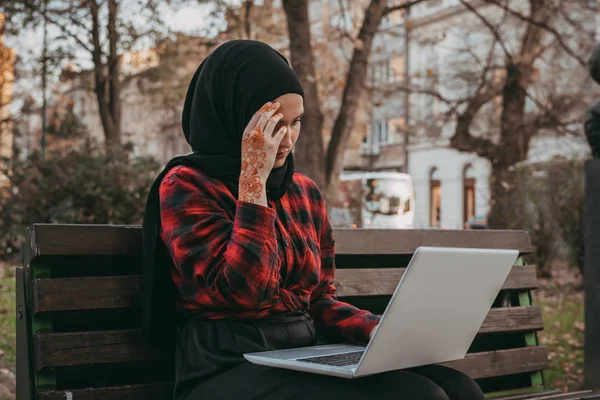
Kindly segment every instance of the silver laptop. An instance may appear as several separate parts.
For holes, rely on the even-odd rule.
[[[388,371],[451,361],[464,358],[519,254],[518,250],[502,250],[430,247],[419,247],[414,254],[381,318],[378,328],[366,347],[353,345],[337,344],[243,354],[247,360],[256,364],[347,378],[356,378]]]

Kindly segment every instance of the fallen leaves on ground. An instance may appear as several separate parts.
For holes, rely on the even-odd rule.
[[[581,389],[583,381],[583,351],[584,337],[583,333],[585,328],[583,313],[583,296],[581,275],[573,268],[569,268],[566,264],[557,264],[553,267],[551,279],[540,279],[540,288],[533,294],[535,303],[541,307],[545,330],[538,333],[540,343],[547,346],[549,354],[550,368],[544,374],[546,385],[550,388],[562,391],[569,391]]]

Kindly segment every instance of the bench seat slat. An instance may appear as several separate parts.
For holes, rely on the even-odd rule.
[[[600,399],[600,392],[594,392],[591,390],[586,390],[582,391],[572,392],[566,393],[554,391],[550,391],[519,396],[496,398],[493,400],[591,400],[595,400]]]
[[[172,397],[173,384],[169,382],[164,383],[159,383],[130,385],[116,386],[97,388],[91,388],[68,390],[51,390],[39,392],[39,400],[62,400],[66,399],[89,400],[110,400],[117,399],[140,400],[163,400]]]
[[[493,400],[531,400],[537,397],[546,396],[546,395],[562,393],[556,390],[545,390],[541,391],[536,391],[523,394],[516,395],[512,395],[501,397],[492,397]]]
[[[161,400],[171,396],[173,385],[172,383],[157,383],[155,384],[116,386],[99,388],[95,388],[68,390],[57,390],[43,391],[39,393],[39,400],[63,400],[71,394],[72,398],[80,400],[106,400],[118,398],[126,398],[132,400]],[[595,400],[600,399],[600,392],[587,391],[568,393],[562,393],[555,391],[547,391],[517,396],[494,398],[494,400]]]
[[[461,370],[476,379],[522,372],[538,371],[546,368],[548,363],[546,348],[541,347],[529,347],[471,354],[467,355],[464,359],[446,363],[444,365]],[[156,385],[139,385],[86,389],[80,389],[72,392],[73,398],[82,399],[128,398],[135,399],[159,399],[158,394],[161,389],[163,394],[168,391],[168,384],[158,384]],[[49,391],[41,394],[40,399],[45,400],[52,400],[64,398],[65,391]]]
[[[139,304],[140,277],[136,275],[122,276],[69,278],[49,278],[37,279],[33,281],[33,312],[58,311],[132,307]],[[387,268],[385,269],[337,269],[336,276],[339,296],[358,296],[391,295],[395,289],[405,269],[401,268]],[[537,286],[535,268],[528,266],[514,266],[503,286],[503,290],[531,289]]]
[[[387,254],[410,255],[420,246],[436,246],[482,248],[506,248],[517,249],[523,254],[531,253],[531,243],[528,233],[524,231],[478,230],[447,230],[427,229],[417,230],[363,229],[347,229],[339,228],[334,230],[337,246],[336,250],[338,254],[346,255],[365,254],[380,255]],[[142,238],[140,226],[88,225],[56,224],[34,224],[28,230],[30,256],[34,259],[41,256],[79,255],[142,256]]]
[[[163,356],[145,344],[141,329],[128,329],[126,330],[96,331],[65,333],[37,333],[35,342],[37,350],[36,365],[38,370],[47,367],[73,366],[74,365],[158,360]],[[479,332],[485,334],[503,332],[532,331],[539,330],[543,327],[540,309],[536,307],[512,307],[491,309]]]

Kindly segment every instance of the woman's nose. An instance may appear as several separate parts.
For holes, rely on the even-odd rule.
[[[288,127],[287,126],[287,131],[282,140],[280,144],[280,147],[286,148],[288,149],[292,147],[293,145],[292,137],[291,133],[291,129]]]

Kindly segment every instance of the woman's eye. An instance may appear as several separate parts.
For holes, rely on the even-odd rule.
[[[298,120],[296,120],[292,122],[292,125],[296,125],[300,123],[302,121]]]

